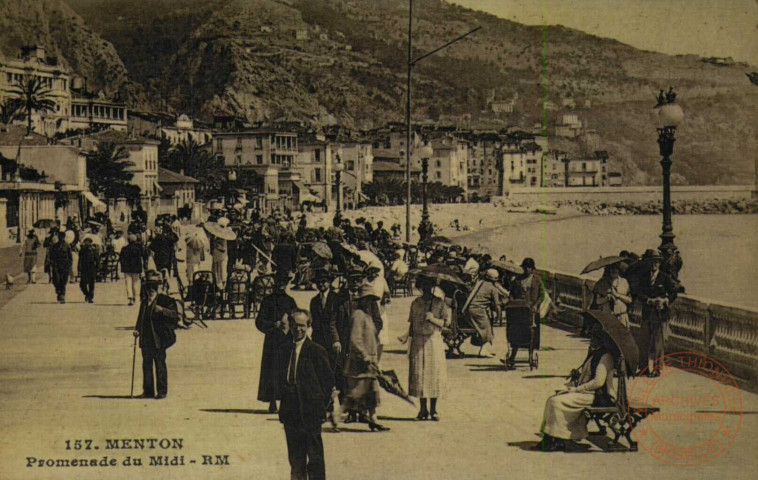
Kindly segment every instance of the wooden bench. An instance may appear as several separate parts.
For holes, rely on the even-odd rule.
[[[619,451],[629,451],[636,452],[639,444],[631,439],[631,433],[646,417],[660,411],[658,407],[637,403],[630,405],[627,400],[626,375],[625,359],[622,355],[616,365],[617,379],[617,393],[614,405],[604,406],[594,406],[585,408],[583,412],[588,421],[593,421],[599,429],[591,434],[606,435],[609,428],[614,434],[614,438],[606,451],[610,452]],[[619,441],[622,436],[626,439],[628,448],[622,446]]]

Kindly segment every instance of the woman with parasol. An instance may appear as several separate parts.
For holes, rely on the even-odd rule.
[[[451,324],[452,316],[450,308],[446,305],[444,300],[434,296],[435,280],[421,274],[417,280],[416,287],[422,290],[422,296],[414,300],[410,307],[409,321],[410,325],[409,334],[410,339],[409,352],[409,395],[419,398],[422,402],[416,420],[426,420],[431,417],[432,421],[439,421],[439,415],[436,410],[438,398],[442,395],[446,387],[447,380],[445,346],[442,336],[442,329]],[[430,410],[427,409],[427,398],[430,398]]]
[[[346,386],[344,410],[354,412],[369,411],[368,425],[371,431],[383,431],[390,430],[377,422],[376,408],[379,404],[378,363],[378,355],[377,334],[372,315],[373,307],[379,299],[370,285],[362,284],[357,296],[356,309],[352,312],[350,330],[350,342],[347,359],[345,363],[343,372],[345,376]]]
[[[589,329],[590,345],[587,357],[578,370],[574,370],[567,385],[567,389],[549,397],[546,403],[541,431],[543,435],[542,441],[537,444],[536,449],[545,452],[561,451],[566,449],[567,442],[580,440],[587,437],[588,433],[586,426],[587,421],[582,412],[586,408],[592,406],[613,406],[615,401],[611,396],[615,366],[620,355],[620,350],[598,321],[594,321]]]

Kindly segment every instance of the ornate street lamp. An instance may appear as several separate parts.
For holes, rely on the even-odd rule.
[[[657,116],[658,141],[661,158],[663,185],[663,217],[660,250],[670,274],[677,278],[683,263],[679,252],[674,243],[675,235],[673,231],[670,186],[670,176],[672,162],[671,158],[675,141],[675,134],[677,126],[683,121],[684,115],[682,108],[676,102],[676,94],[671,86],[666,94],[661,89],[658,99],[658,103],[655,108]]]
[[[428,199],[427,187],[428,185],[428,162],[433,154],[433,149],[430,142],[427,141],[417,152],[420,156],[422,160],[422,202],[423,206],[422,213],[422,218],[418,228],[418,231],[420,238],[419,242],[423,242],[433,235],[433,228],[431,223],[429,220],[429,215],[427,203]]]
[[[337,162],[334,167],[336,177],[337,199],[337,203],[336,207],[333,221],[333,225],[336,227],[340,225],[342,218],[341,209],[342,211],[342,198],[341,177],[344,166],[339,155],[337,155]]]

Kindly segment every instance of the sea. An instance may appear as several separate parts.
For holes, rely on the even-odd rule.
[[[617,255],[622,249],[642,254],[647,249],[660,246],[661,216],[582,216],[565,218],[531,213],[504,213],[504,215],[521,215],[526,217],[515,224],[497,227],[457,237],[456,242],[468,245],[481,245],[487,248],[495,259],[505,254],[508,259],[519,263],[524,257],[532,257],[540,267],[578,275],[588,263],[602,256]],[[680,277],[687,294],[703,299],[736,306],[744,306],[758,310],[758,215],[689,215],[673,216],[675,242],[681,253],[684,264]],[[601,272],[589,276],[596,278]]]

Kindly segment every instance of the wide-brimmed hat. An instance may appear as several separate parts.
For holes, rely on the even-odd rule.
[[[495,281],[499,280],[499,272],[495,269],[490,269],[486,270],[485,275],[486,279],[493,281]]]

